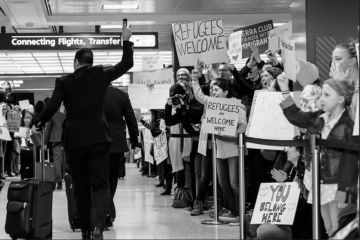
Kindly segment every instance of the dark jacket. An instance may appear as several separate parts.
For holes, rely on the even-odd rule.
[[[132,146],[136,146],[138,142],[139,131],[135,115],[129,97],[127,93],[109,84],[106,94],[104,104],[104,110],[106,118],[110,131],[113,142],[112,141],[110,152],[126,152],[129,150],[127,145],[126,138],[126,128],[125,124],[127,125],[130,137],[130,141]]]
[[[324,184],[338,184],[338,190],[335,197],[335,201],[351,203],[356,202],[358,171],[358,154],[352,151],[340,149],[329,148],[323,147],[322,156],[320,160],[321,170],[320,182]],[[308,129],[308,132],[320,132],[324,126],[324,122],[320,116],[325,112],[321,110],[314,112],[303,112],[295,105],[294,101],[290,96],[279,105],[283,108],[283,113],[290,123],[298,127]],[[352,136],[354,123],[351,119],[347,110],[346,109],[340,118],[328,135],[327,140],[349,143],[354,142],[354,138]]]
[[[105,118],[104,109],[104,104],[105,96],[109,83],[117,79],[133,67],[133,43],[129,41],[123,41],[123,54],[121,62],[114,66],[106,67],[101,65],[95,66],[85,66],[78,69],[71,74],[56,79],[55,84],[55,88],[52,97],[47,105],[40,115],[36,123],[43,125],[50,120],[63,102],[66,109],[66,119],[64,131],[65,149],[70,150],[89,146],[100,143],[106,143],[112,141],[108,126]]]
[[[193,127],[192,128],[192,124],[201,124],[201,118],[203,114],[204,105],[203,105],[196,100],[194,96],[192,96],[187,104],[182,105],[182,107],[177,109],[176,108],[176,112],[173,116],[172,113],[172,106],[167,104],[165,106],[165,124],[168,126],[172,126],[181,123],[183,127],[186,131],[189,134],[193,136],[198,136],[200,135],[200,131],[195,131]]]

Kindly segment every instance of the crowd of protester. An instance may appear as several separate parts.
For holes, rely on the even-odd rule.
[[[311,134],[318,134],[319,138],[349,143],[354,141],[352,136],[359,89],[359,72],[355,45],[357,41],[349,40],[349,43],[339,44],[333,50],[329,66],[329,79],[320,79],[318,67],[311,63],[297,59],[297,81],[302,87],[299,108],[290,95],[293,90],[293,82],[287,78],[281,59],[281,50],[275,55],[269,49],[265,52],[269,60],[265,62],[261,58],[257,47],[251,46],[252,54],[242,69],[238,70],[234,65],[227,63],[216,63],[205,66],[202,61],[192,68],[180,68],[176,73],[176,83],[169,89],[169,98],[163,109],[152,109],[150,123],[139,117],[140,122],[151,131],[152,137],[156,138],[163,132],[167,133],[169,158],[155,168],[156,163],[152,166],[150,174],[148,165],[143,164],[141,171],[143,176],[160,177],[156,186],[165,188],[161,195],[173,194],[174,208],[180,195],[188,198],[186,209],[190,212],[190,216],[200,216],[208,209],[210,217],[215,217],[208,203],[209,196],[213,195],[211,185],[218,184],[219,220],[229,222],[230,226],[239,226],[239,163],[237,137],[215,136],[216,145],[212,144],[211,136],[202,132],[201,125],[204,115],[208,97],[241,99],[241,110],[236,133],[245,133],[256,90],[282,93],[283,99],[280,106],[289,122],[301,130],[299,135],[294,139],[308,139]],[[246,234],[248,239],[312,239],[312,213],[311,160],[308,149],[290,146],[283,151],[248,149],[245,157],[246,171]],[[320,180],[321,194],[322,237],[334,237],[345,224],[353,221],[356,212],[358,169],[358,154],[350,151],[328,148],[322,148]],[[300,198],[293,225],[276,225],[269,223],[258,225],[250,223],[259,189],[261,183],[272,182],[293,182],[297,182],[301,190]],[[217,183],[212,182],[212,146],[216,146]],[[160,129],[160,121],[165,121],[166,129]],[[177,183],[172,192],[172,181]]]

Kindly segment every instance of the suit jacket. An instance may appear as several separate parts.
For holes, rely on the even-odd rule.
[[[138,143],[138,138],[139,134],[137,122],[129,97],[127,93],[111,85],[109,85],[107,89],[104,105],[104,109],[107,123],[108,123],[110,131],[113,141],[111,147],[111,152],[126,152],[129,150],[127,145],[126,138],[126,130],[125,123],[127,126],[129,131],[130,139],[130,143],[134,144]]]
[[[50,121],[47,122],[45,127],[44,138],[45,144],[47,144],[49,142],[53,143],[57,142],[61,142],[62,140],[63,127],[63,123],[66,117],[66,115],[58,111],[57,111]]]
[[[112,141],[108,126],[105,118],[104,109],[104,101],[106,92],[109,84],[127,72],[133,65],[133,43],[128,41],[123,41],[123,54],[121,62],[113,66],[85,66],[77,69],[71,74],[56,79],[55,84],[55,88],[52,97],[38,118],[37,122],[44,124],[50,120],[63,102],[66,110],[66,117],[64,131],[64,146],[66,150],[70,150],[89,146],[100,143],[107,143]]]

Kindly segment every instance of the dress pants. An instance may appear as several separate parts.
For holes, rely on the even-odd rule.
[[[74,195],[76,204],[80,217],[82,223],[81,227],[82,231],[90,231],[97,227],[103,230],[106,222],[106,217],[109,207],[110,192],[109,187],[109,170],[110,148],[110,143],[101,143],[76,149],[70,150],[65,149],[66,159],[69,169],[69,171],[73,179],[74,189]]]
[[[50,144],[52,144],[53,156],[55,166],[56,174],[56,182],[61,182],[63,177],[62,171],[63,163],[64,160],[63,159],[62,146],[61,142],[54,142]]]
[[[116,192],[118,182],[118,178],[120,165],[120,161],[125,161],[124,153],[120,152],[116,152],[114,153],[110,153],[109,175],[109,179],[110,191],[111,194],[110,199],[110,204],[111,216],[114,220],[116,217],[116,210],[114,202],[114,196]]]

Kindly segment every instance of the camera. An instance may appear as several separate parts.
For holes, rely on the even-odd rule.
[[[180,100],[181,97],[180,96],[176,96],[172,98],[172,105],[176,106],[180,104],[181,103]]]

